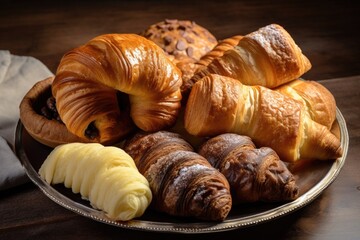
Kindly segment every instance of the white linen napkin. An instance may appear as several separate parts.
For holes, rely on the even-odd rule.
[[[26,56],[16,56],[5,50],[0,50],[0,190],[4,190],[18,185],[28,181],[22,166],[14,153],[15,135],[16,126],[19,119],[19,105],[23,97],[34,84],[39,81],[48,77],[53,76],[53,74],[45,65],[35,58]]]

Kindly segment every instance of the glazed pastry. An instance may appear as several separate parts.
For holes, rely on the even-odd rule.
[[[186,107],[184,119],[185,129],[191,134],[197,136],[214,136],[222,133],[229,132],[236,133],[249,136],[255,143],[259,147],[265,146],[273,148],[283,161],[293,162],[301,159],[318,160],[336,159],[342,155],[342,150],[339,139],[334,135],[324,126],[312,120],[306,112],[304,105],[300,102],[278,92],[261,86],[247,86],[234,79],[214,74],[205,77],[193,85]]]
[[[317,82],[313,81],[308,81],[297,79],[281,86],[273,90],[277,91],[290,97],[303,103],[303,104],[306,109],[305,113],[309,114],[309,117],[316,122],[325,126],[330,130],[336,118],[336,104],[335,100],[333,96],[324,86]]]
[[[148,180],[153,194],[153,199],[152,206],[157,210],[171,215],[178,216],[195,217],[200,219],[218,221],[224,220],[227,216],[232,206],[232,202],[229,185],[226,179],[219,171],[212,167],[206,159],[194,152],[192,147],[176,133],[162,131],[154,133],[144,134],[140,133],[136,135],[125,144],[124,150],[132,156],[139,170]]]
[[[80,193],[82,197],[88,199],[93,207],[105,211],[108,217],[115,220],[127,221],[142,215],[150,204],[152,197],[148,182],[139,172],[136,167],[132,158],[122,150],[116,147],[105,147],[97,143],[70,143],[56,147],[46,159],[39,170],[40,177],[50,184],[55,184],[64,183],[65,187],[71,188],[74,193]]]
[[[182,83],[180,70],[169,60],[161,49],[154,43],[138,35],[132,34],[108,34],[96,37],[84,45],[74,49],[65,54],[60,63],[52,87],[52,92],[56,100],[56,106],[60,116],[70,132],[84,139],[88,139],[105,144],[112,144],[125,137],[133,128],[133,121],[138,128],[146,131],[155,131],[170,126],[175,123],[179,111],[181,98],[180,87]]]
[[[212,166],[218,169],[228,180],[232,194],[234,203],[255,202],[260,201],[269,202],[288,201],[296,199],[299,193],[299,188],[296,183],[293,175],[288,169],[284,162],[281,161],[275,151],[268,147],[256,148],[250,137],[229,133],[219,135],[208,140],[201,146],[198,152],[208,160]]]
[[[195,74],[193,82],[211,73],[230,77],[236,79],[246,85],[261,85],[269,88],[273,88],[297,78],[306,72],[311,68],[311,63],[302,52],[289,34],[280,25],[272,24],[246,35],[240,40],[238,45],[227,51],[220,57],[215,59],[205,68]]]
[[[54,99],[51,93],[51,85],[53,81],[53,76],[36,83],[27,93],[23,98],[20,104],[20,119],[27,132],[36,140],[41,143],[50,147],[55,147],[61,144],[72,142],[88,142],[91,140],[83,139],[69,132],[61,120],[57,113],[56,108],[54,105]]]

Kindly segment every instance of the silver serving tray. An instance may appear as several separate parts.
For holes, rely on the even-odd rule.
[[[110,219],[101,211],[91,208],[88,202],[82,199],[80,195],[73,193],[62,185],[50,185],[39,177],[38,170],[49,153],[52,149],[34,140],[27,132],[20,121],[17,126],[15,148],[18,156],[29,178],[42,190],[45,195],[58,204],[76,213],[100,222],[118,227],[136,230],[141,230],[159,232],[194,233],[203,233],[223,231],[234,229],[242,228],[267,222],[295,211],[307,205],[315,199],[335,180],[344,164],[348,149],[349,137],[345,121],[339,109],[338,108],[336,113],[337,121],[334,128],[334,133],[340,137],[343,150],[343,156],[335,160],[313,162],[289,167],[296,178],[300,188],[300,197],[293,201],[289,202],[272,204],[266,203],[245,204],[234,206],[226,219],[221,222],[211,222],[201,221],[190,218],[181,218],[174,217],[148,209],[142,217],[126,222],[114,221]]]

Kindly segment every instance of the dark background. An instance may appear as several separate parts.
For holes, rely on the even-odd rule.
[[[281,25],[289,32],[312,63],[312,68],[303,78],[316,80],[355,75],[360,73],[359,25],[360,21],[359,1],[236,1],[224,0],[194,1],[136,1],[2,1],[0,12],[0,49],[10,50],[13,54],[33,56],[45,63],[51,71],[55,72],[61,56],[67,51],[86,42],[95,36],[106,33],[139,33],[151,24],[167,19],[175,19],[192,20],[209,30],[215,36],[220,39],[239,34],[244,35],[271,23],[277,23]]]
[[[35,57],[44,63],[54,73],[60,60],[65,52],[86,42],[95,36],[106,33],[139,33],[151,24],[168,19],[192,20],[206,28],[220,40],[235,35],[249,33],[271,23],[278,23],[288,31],[312,63],[312,69],[302,77],[308,79],[317,80],[342,78],[334,81],[332,79],[328,85],[338,95],[341,109],[346,113],[352,146],[349,153],[349,160],[359,160],[357,150],[360,145],[358,117],[359,113],[353,110],[353,106],[358,104],[358,96],[346,94],[348,89],[357,91],[357,78],[343,78],[350,76],[360,75],[359,21],[360,17],[359,1],[280,1],[231,1],[227,0],[191,1],[108,1],[10,1],[0,1],[0,50],[10,50],[11,54]],[[71,212],[51,201],[34,184],[29,183],[0,193],[0,239],[172,239],[341,239],[343,235],[355,240],[359,235],[359,221],[360,209],[352,207],[359,206],[359,169],[350,166],[360,166],[356,163],[346,166],[340,177],[312,203],[291,214],[258,226],[218,233],[199,235],[163,234],[122,229],[96,222]],[[338,83],[347,80],[348,84]]]

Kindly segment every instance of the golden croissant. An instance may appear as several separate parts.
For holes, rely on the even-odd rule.
[[[290,82],[282,85],[274,90],[286,95],[302,103],[307,110],[306,113],[310,115],[308,116],[316,122],[325,126],[330,130],[336,118],[336,103],[334,97],[324,86],[317,82],[313,81],[303,80],[297,79]]]
[[[39,170],[40,176],[48,183],[53,184],[64,183],[65,187],[71,188],[74,193],[80,193],[82,197],[88,199],[93,207],[105,211],[108,217],[115,220],[126,221],[141,216],[150,204],[152,198],[152,194],[147,181],[138,171],[132,158],[122,150],[116,147],[109,146],[105,147],[97,143],[71,143],[60,145],[54,149],[46,159]]]
[[[297,78],[301,76],[311,68],[311,63],[294,41],[288,32],[282,27],[276,24],[271,24],[244,36],[234,48],[228,50],[220,57],[216,58],[205,68],[195,74],[192,80],[194,82],[211,73],[230,77],[236,79],[242,83],[248,85],[261,85],[269,88],[273,88]]]
[[[125,145],[124,149],[134,160],[139,170],[148,180],[153,194],[153,198],[152,207],[157,210],[175,216],[183,216],[194,217],[207,220],[220,221],[225,219],[231,209],[232,201],[229,184],[226,179],[219,171],[212,167],[205,158],[194,152],[190,144],[181,138],[179,134],[165,131],[145,134],[139,133],[129,140]]]
[[[52,93],[56,100],[56,106],[60,116],[70,132],[80,137],[89,139],[106,144],[111,144],[122,138],[133,129],[133,123],[142,130],[149,131],[155,131],[172,125],[176,120],[179,111],[181,98],[180,87],[182,83],[180,70],[169,60],[161,49],[153,42],[135,34],[107,34],[96,37],[84,45],[74,49],[65,54],[60,63],[52,87]]]
[[[339,139],[334,135],[330,131],[327,127],[312,120],[306,112],[308,110],[300,102],[276,91],[260,86],[247,86],[234,79],[214,74],[205,77],[194,85],[191,92],[185,109],[184,124],[186,130],[191,134],[197,136],[213,136],[227,132],[231,132],[249,136],[255,143],[258,147],[265,146],[270,147],[275,150],[282,160],[292,162],[301,159],[317,159],[321,160],[330,159],[335,159],[341,156],[342,150]]]
[[[267,202],[286,201],[293,200],[297,198],[299,194],[299,188],[296,183],[295,178],[288,169],[284,162],[279,159],[279,157],[273,149],[267,147],[257,148],[249,137],[230,133],[226,133],[211,138],[204,143],[198,150],[199,154],[203,156],[226,177],[230,185],[234,203],[252,202],[261,201]]]

